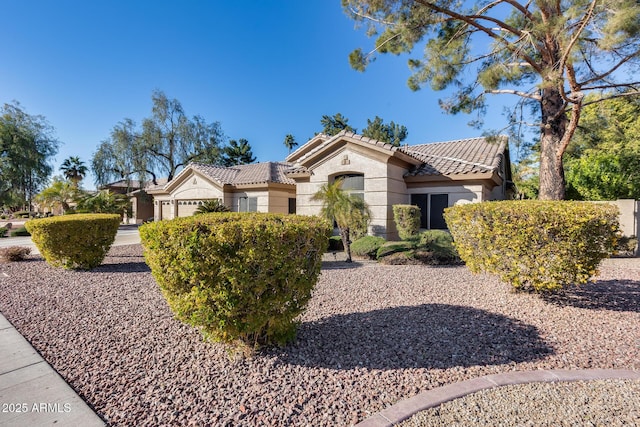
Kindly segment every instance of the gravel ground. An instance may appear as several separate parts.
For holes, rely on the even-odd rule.
[[[203,342],[199,332],[174,320],[143,259],[140,245],[113,247],[103,265],[90,272],[68,271],[51,268],[35,255],[23,263],[0,264],[0,310],[43,356],[110,425],[170,425],[330,426],[354,424],[396,402],[435,387],[480,376],[514,370],[599,368],[640,369],[640,260],[607,260],[598,281],[551,300],[528,294],[516,294],[491,276],[470,274],[465,267],[386,266],[370,263],[327,262],[299,330],[297,343],[284,348],[265,351],[249,359],[232,358],[222,345]]]
[[[402,423],[400,427],[473,426],[495,427],[500,426],[567,426],[640,426],[640,381],[622,380],[598,380],[594,381],[555,383],[536,383],[508,386],[486,390],[454,400],[420,413]]]

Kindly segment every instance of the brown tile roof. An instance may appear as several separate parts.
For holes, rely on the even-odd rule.
[[[291,174],[308,172],[307,168],[302,165],[305,161],[335,142],[343,138],[360,141],[366,144],[387,150],[391,154],[397,152],[409,156],[422,164],[413,168],[404,175],[407,176],[469,174],[490,172],[496,170],[500,165],[502,154],[506,148],[507,138],[503,136],[492,138],[482,137],[399,147],[383,142],[350,132],[342,131],[334,136],[318,135],[309,142],[313,145],[309,148],[302,146],[288,157],[295,158],[295,164],[287,172]],[[295,156],[300,152],[299,158]]]
[[[226,167],[196,163],[191,163],[191,167],[213,180],[222,185],[236,185],[259,184],[274,183],[295,184],[294,180],[286,176],[285,172],[290,169],[291,165],[283,162],[264,162],[259,163]]]
[[[398,150],[422,161],[422,165],[409,171],[405,176],[438,175],[470,174],[491,172],[499,168],[507,142],[507,137],[486,138],[482,137],[402,147]]]

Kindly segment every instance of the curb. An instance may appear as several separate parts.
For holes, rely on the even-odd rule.
[[[483,390],[509,385],[515,385],[536,382],[564,382],[610,379],[625,379],[640,380],[640,371],[604,369],[590,369],[588,370],[550,370],[528,371],[515,371],[485,376],[428,390],[408,399],[399,402],[369,417],[356,425],[356,427],[391,427],[409,418],[417,413],[455,399]]]

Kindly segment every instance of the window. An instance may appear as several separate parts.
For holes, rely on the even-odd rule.
[[[291,214],[295,214],[296,212],[296,198],[289,198],[288,201],[288,213]]]
[[[334,178],[334,182],[341,179],[343,180],[342,186],[342,190],[350,194],[363,199],[364,200],[364,174],[345,174],[343,175],[339,175]]]
[[[257,212],[257,197],[242,197],[240,198],[239,199],[239,206],[238,211],[241,212]]]
[[[444,209],[449,205],[448,194],[411,194],[411,204],[418,206],[421,210],[421,216],[420,227],[427,229],[448,229],[444,217]]]

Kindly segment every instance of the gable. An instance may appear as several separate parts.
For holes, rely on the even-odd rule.
[[[291,173],[302,173],[305,169],[309,171],[314,169],[341,154],[346,150],[353,153],[357,153],[371,160],[386,163],[392,158],[398,159],[405,163],[407,168],[420,164],[420,161],[398,150],[398,148],[390,144],[382,142],[349,132],[342,131],[338,134],[330,138],[325,135],[319,135],[314,138],[292,153],[286,159],[288,163],[293,163],[293,167]]]
[[[224,191],[223,186],[201,173],[191,168],[185,168],[175,179],[171,181],[165,186],[164,191],[175,198],[188,199],[201,199],[222,198]]]

